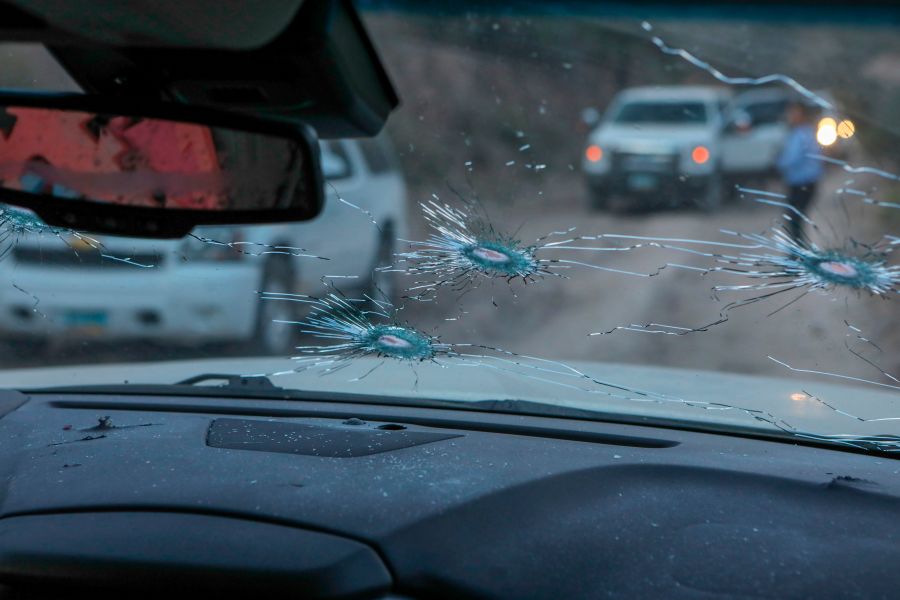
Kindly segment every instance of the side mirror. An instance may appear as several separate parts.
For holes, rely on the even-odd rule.
[[[329,143],[323,143],[321,146],[321,162],[323,175],[326,180],[342,179],[351,175],[351,170],[349,161],[346,156],[334,150],[333,146]]]
[[[751,130],[753,126],[753,120],[751,116],[746,110],[736,109],[729,118],[726,127],[726,131],[732,132],[745,133]]]
[[[601,119],[601,114],[599,110],[593,107],[586,107],[581,112],[581,119],[584,124],[589,127],[592,128],[598,124]]]
[[[310,220],[321,211],[324,195],[317,143],[312,129],[211,109],[201,109],[178,105],[78,95],[34,94],[0,94],[0,202],[32,209],[46,224],[80,231],[155,238],[181,237],[197,226]]]

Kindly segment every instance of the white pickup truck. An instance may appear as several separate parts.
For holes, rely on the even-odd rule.
[[[592,207],[598,209],[606,207],[612,198],[627,198],[630,207],[679,206],[683,204],[693,204],[707,210],[715,209],[721,203],[723,194],[720,141],[724,123],[723,112],[730,98],[728,89],[709,86],[653,86],[627,89],[619,93],[600,122],[589,135],[582,163],[588,183]]]
[[[789,128],[784,117],[786,106],[797,96],[783,87],[765,87],[746,90],[736,95],[726,111],[726,121],[722,139],[722,167],[728,181],[746,186],[777,175],[776,162],[789,133]],[[829,157],[846,159],[858,150],[855,129],[831,94],[824,90],[816,90],[815,94],[833,107],[821,110],[818,115],[817,132],[821,153]],[[821,128],[834,127],[839,123],[845,124],[839,135],[836,127],[833,136],[828,136],[826,132],[821,132]]]
[[[796,97],[788,90],[777,87],[749,88],[733,95],[731,89],[711,86],[659,86],[627,89],[618,94],[604,116],[589,134],[582,161],[592,208],[605,208],[613,198],[626,200],[629,207],[670,207],[691,204],[707,210],[714,210],[733,194],[735,184],[752,185],[776,175],[775,164],[789,131],[783,117],[787,104]],[[822,153],[829,156],[845,156],[854,148],[853,129],[850,125],[840,137],[820,138]],[[839,108],[821,110],[819,125],[844,121]],[[827,91],[816,91],[817,95],[835,107],[836,103]]]

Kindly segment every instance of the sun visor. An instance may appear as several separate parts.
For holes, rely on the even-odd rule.
[[[265,118],[309,124],[321,138],[366,137],[378,134],[399,99],[351,1],[307,0],[297,10],[295,1],[283,9],[289,18],[286,26],[268,42],[252,48],[224,48],[211,37],[206,48],[185,34],[172,40],[164,35],[136,34],[137,41],[123,42],[122,36],[110,36],[110,43],[100,43],[93,34],[80,35],[52,26],[52,2],[35,2],[42,8],[38,16],[20,6],[0,5],[0,15],[8,14],[17,26],[0,27],[0,34],[7,40],[44,42],[84,91],[105,96],[153,98],[238,111]],[[108,28],[110,16],[102,11],[102,3],[78,5],[81,12],[95,10]],[[197,17],[196,29],[219,27],[219,16]],[[263,33],[276,31],[272,22],[244,40],[259,40]],[[140,6],[133,18],[148,22],[150,6]],[[119,21],[127,18],[122,7],[113,13]],[[60,13],[71,10],[61,3]]]

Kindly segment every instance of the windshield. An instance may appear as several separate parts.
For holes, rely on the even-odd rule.
[[[707,121],[706,108],[701,102],[632,102],[622,106],[613,119],[614,122],[624,124],[656,123],[663,124],[701,124]]]
[[[403,101],[379,137],[322,142],[327,201],[322,215],[310,222],[199,229],[185,239],[167,242],[100,236],[48,227],[23,210],[2,212],[0,331],[3,341],[1,386],[138,382],[171,383],[204,372],[269,375],[281,387],[459,401],[521,399],[593,410],[606,418],[645,416],[734,432],[749,429],[892,450],[900,430],[900,329],[897,325],[900,270],[894,250],[900,242],[900,36],[890,20],[747,18],[682,18],[530,3],[528,9],[429,3],[428,8],[368,0],[360,5],[363,20]],[[25,43],[0,46],[2,87],[78,91],[78,87],[45,49]],[[651,128],[653,124],[708,124],[729,105],[751,116],[736,126]]]

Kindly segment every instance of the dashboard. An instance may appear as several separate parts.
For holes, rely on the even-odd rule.
[[[239,598],[262,593],[289,593],[298,598],[525,598],[894,597],[900,578],[900,462],[888,458],[721,434],[542,416],[335,402],[221,399],[140,395],[2,392],[0,404],[0,598],[166,596],[177,590]]]

